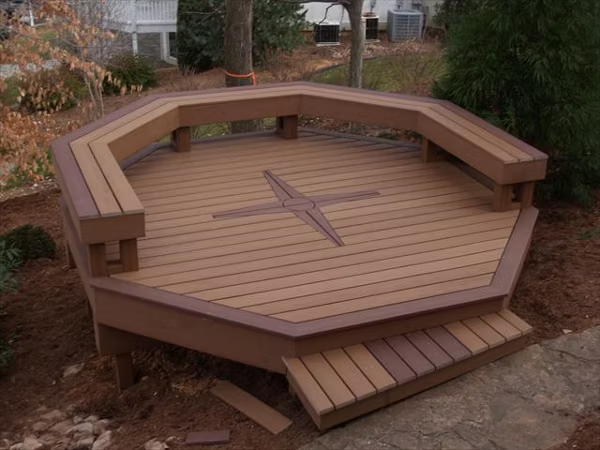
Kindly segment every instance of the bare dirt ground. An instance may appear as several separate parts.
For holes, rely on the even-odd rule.
[[[60,245],[56,259],[31,261],[17,272],[21,290],[3,297],[5,317],[0,318],[3,332],[17,331],[14,343],[16,359],[9,373],[0,378],[0,425],[12,436],[19,436],[32,420],[35,411],[41,404],[52,408],[65,408],[71,404],[80,415],[95,414],[113,421],[117,449],[137,449],[154,436],[163,440],[172,435],[181,437],[193,430],[228,428],[232,430],[232,441],[222,449],[294,449],[319,435],[299,403],[288,394],[285,377],[171,346],[136,354],[134,359],[143,380],[123,393],[117,392],[113,381],[112,360],[95,354],[92,326],[85,307],[85,296],[76,271],[66,269],[61,240],[57,190],[53,190],[0,202],[0,233],[22,224],[33,223],[44,227]],[[537,226],[530,255],[512,304],[513,309],[535,327],[532,342],[559,336],[567,330],[575,332],[600,324],[599,296],[600,252],[600,237],[589,232],[600,224],[600,191],[594,208],[584,210],[568,205],[554,205],[551,210],[543,210]],[[216,379],[229,379],[292,419],[295,424],[276,438],[211,395],[208,391]],[[596,444],[598,422],[593,415],[582,422],[582,426],[571,439],[577,448],[590,449]],[[65,367],[82,362],[86,364],[80,373],[66,378],[62,376]]]
[[[139,449],[150,438],[184,437],[186,433],[197,430],[226,428],[232,430],[231,443],[215,448],[232,449],[295,449],[319,435],[299,402],[290,396],[283,376],[171,346],[135,354],[135,361],[141,381],[123,393],[118,392],[114,385],[111,358],[96,356],[91,321],[86,312],[85,296],[76,271],[66,269],[62,242],[57,190],[50,183],[0,194],[0,234],[19,225],[30,223],[44,227],[59,244],[56,259],[31,261],[18,271],[19,291],[1,296],[0,337],[14,336],[15,361],[8,373],[0,377],[0,441],[4,431],[13,441],[21,437],[35,419],[34,411],[40,406],[63,409],[70,406],[80,415],[95,414],[111,420],[116,449]],[[558,204],[543,208],[536,229],[529,258],[513,299],[512,308],[535,328],[531,343],[600,325],[600,194],[598,190],[593,208],[581,209],[570,205]],[[210,394],[209,389],[217,379],[228,379],[269,404],[294,421],[292,427],[275,437]],[[319,48],[306,46],[292,58],[279,57],[257,72],[259,83],[304,79],[316,69],[343,61],[347,56],[347,47]],[[160,70],[160,86],[141,94],[223,87],[224,75],[219,69],[197,75],[183,76],[175,69]],[[582,420],[581,426],[561,449],[597,449],[600,421],[596,413]],[[134,100],[134,96],[106,98],[106,111],[110,112]],[[81,373],[63,378],[65,367],[84,362]],[[389,52],[388,43],[369,50],[374,55]],[[77,117],[78,110],[62,112],[64,121]],[[184,448],[177,443],[170,448]]]

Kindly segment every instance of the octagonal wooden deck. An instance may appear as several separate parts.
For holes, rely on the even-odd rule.
[[[534,181],[544,176],[546,156],[448,102],[295,83],[258,88],[151,96],[57,141],[52,148],[64,197],[62,207],[70,265],[79,269],[93,315],[97,347],[102,354],[115,354],[119,386],[124,388],[133,382],[130,351],[164,341],[285,374],[318,426],[328,427],[421,390],[504,355],[524,344],[527,327],[506,309],[525,258],[538,211],[531,206]],[[298,128],[298,114],[310,114],[415,130],[422,135],[422,145]],[[191,141],[190,125],[226,120],[254,119],[277,116],[277,131]],[[154,142],[172,132],[171,144]]]

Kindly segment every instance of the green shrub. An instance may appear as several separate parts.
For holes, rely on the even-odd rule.
[[[18,250],[19,259],[23,262],[28,260],[40,258],[53,258],[56,252],[56,245],[48,233],[41,227],[33,225],[24,225],[16,228],[1,236],[0,240],[7,249],[12,248]]]
[[[72,71],[66,65],[62,65],[57,68],[50,70],[42,70],[28,74],[19,80],[20,104],[28,111],[32,113],[41,111],[52,112],[60,110],[66,110],[72,108],[78,104],[79,100],[85,96],[85,85],[82,77],[79,73]]]
[[[181,69],[205,70],[222,64],[224,55],[223,47],[224,39],[225,3],[221,0],[179,0],[178,5],[177,38],[177,53],[178,63]],[[255,64],[260,64],[265,58],[269,51],[278,50],[289,52],[301,45],[303,41],[302,30],[305,23],[305,15],[299,4],[291,2],[283,2],[279,0],[254,0],[253,29],[253,51]]]
[[[120,94],[121,88],[125,87],[129,90],[134,89],[144,90],[156,86],[158,82],[155,71],[151,64],[144,58],[137,55],[127,54],[122,54],[112,59],[106,67],[111,73],[113,78],[118,81],[114,83],[105,82],[103,87],[105,92],[109,94]]]
[[[547,182],[540,186],[540,192],[548,198],[560,197],[584,203],[591,202],[590,188],[600,183],[600,26],[600,2],[594,0],[480,0],[479,7],[467,12],[450,28],[446,52],[447,71],[433,91],[439,97],[448,99],[492,122],[549,154],[550,166]]]
[[[16,287],[16,283],[13,277],[13,272],[21,263],[20,253],[18,249],[13,246],[15,245],[10,245],[5,241],[0,239],[0,293],[12,290]]]
[[[482,4],[481,0],[444,0],[444,1],[436,5],[436,14],[434,18],[434,23],[439,26],[447,30],[454,24],[458,22],[464,16],[469,13],[474,13],[472,12]]]

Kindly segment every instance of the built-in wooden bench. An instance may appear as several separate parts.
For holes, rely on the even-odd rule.
[[[104,245],[110,241],[119,241],[121,269],[125,271],[137,270],[136,239],[144,235],[144,208],[122,172],[122,166],[144,156],[144,149],[165,136],[172,134],[172,146],[178,151],[190,151],[191,125],[277,116],[277,132],[285,139],[297,138],[298,116],[304,114],[327,117],[415,131],[423,136],[422,154],[424,161],[434,161],[447,152],[457,157],[494,183],[494,208],[499,211],[530,206],[533,195],[533,182],[544,177],[546,168],[546,155],[456,106],[444,101],[304,83],[291,83],[250,89],[235,89],[150,96],[53,143],[55,164],[71,216],[78,231],[81,242],[90,246],[89,253],[95,260],[93,274],[100,275],[107,273]]]
[[[482,365],[500,358],[525,345],[525,337],[533,328],[507,309],[498,313],[490,314],[419,331],[296,358],[283,358],[291,387],[298,396],[316,425],[321,429],[325,429],[400,400],[472,370]]]

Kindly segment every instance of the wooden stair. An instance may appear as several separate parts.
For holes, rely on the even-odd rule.
[[[532,328],[512,312],[506,309],[501,312],[468,319],[420,331],[294,358],[283,358],[287,371],[288,381],[319,429],[325,429],[385,406],[442,383],[509,354],[524,346],[526,342],[525,335],[531,332]]]

